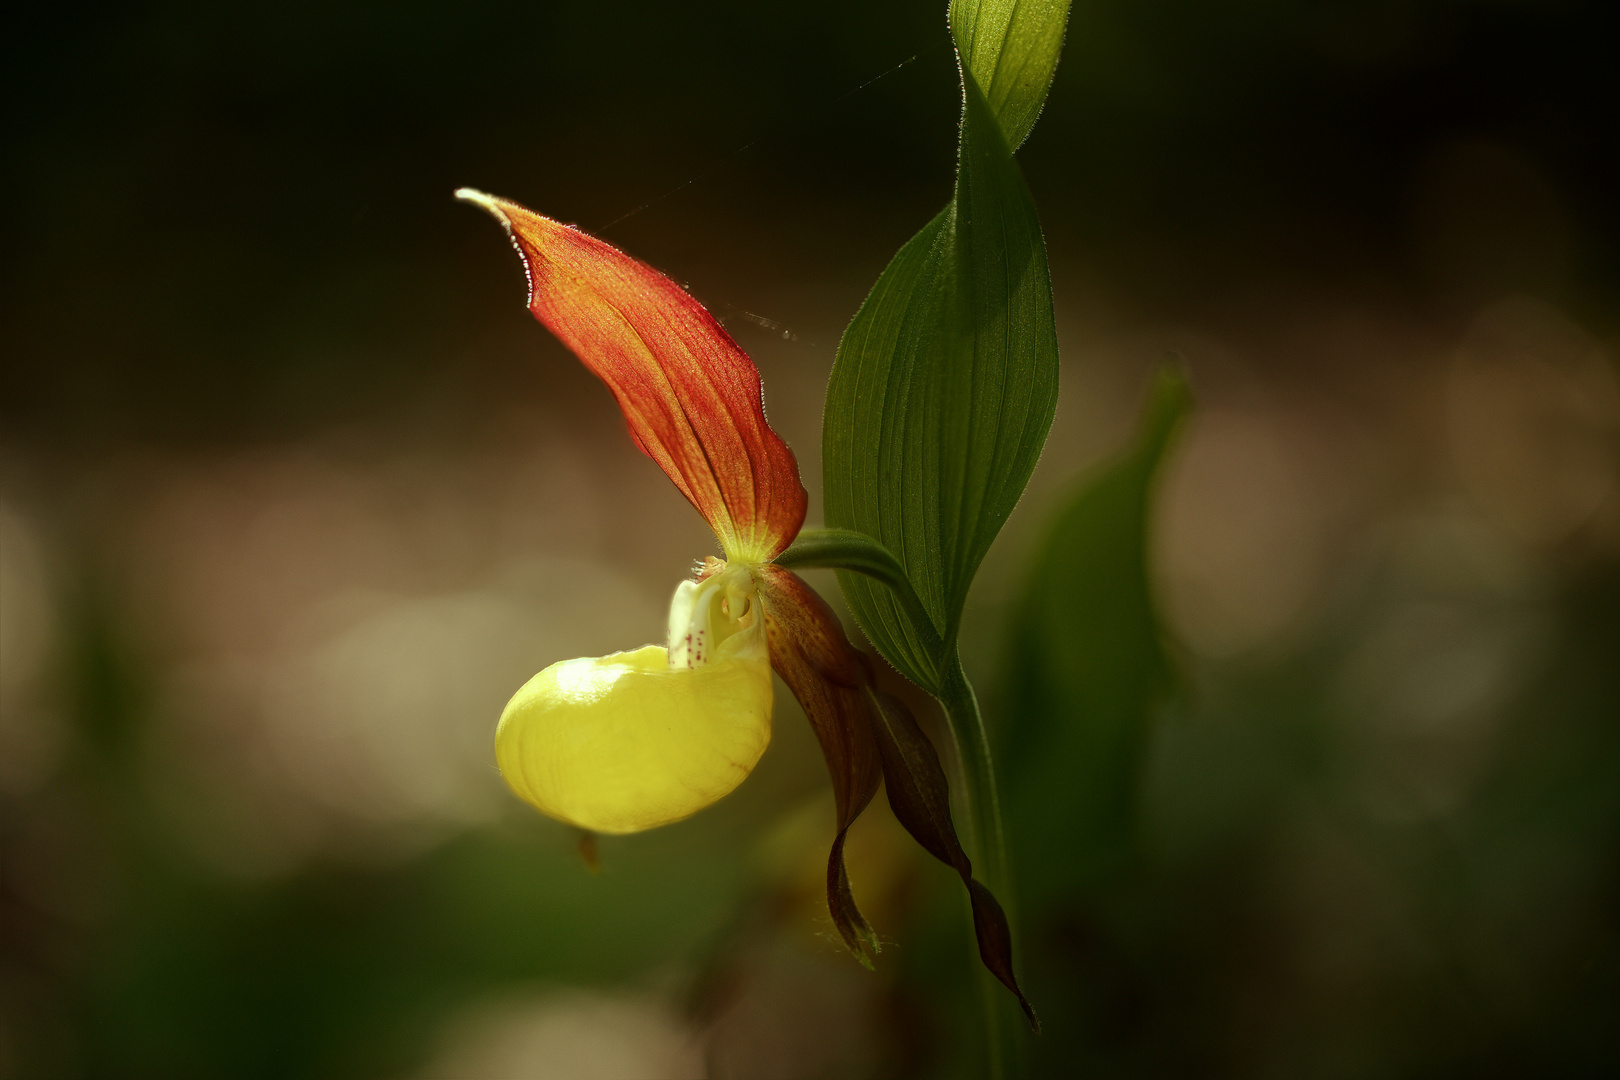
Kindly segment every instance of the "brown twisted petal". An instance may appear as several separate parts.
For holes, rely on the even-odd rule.
[[[880,944],[853,900],[843,857],[847,830],[875,795],[881,776],[878,748],[872,731],[869,662],[847,642],[836,618],[818,594],[792,572],[767,564],[756,569],[756,579],[766,616],[766,631],[771,664],[800,702],[821,745],[830,772],[835,801],[837,831],[829,856],[827,878],[829,912],[844,942],[867,967]]]
[[[957,871],[969,893],[976,938],[982,964],[1015,995],[1033,1030],[1038,1033],[1041,1026],[1034,1010],[1018,984],[1013,969],[1010,925],[1001,906],[989,889],[973,878],[971,863],[959,841],[951,819],[947,781],[936,750],[903,702],[874,688],[871,695],[877,706],[873,719],[888,798],[896,818],[929,853]]]
[[[1015,995],[1035,1031],[1040,1025],[1014,974],[1010,928],[1003,909],[988,888],[973,878],[971,865],[951,821],[947,780],[936,750],[903,702],[877,688],[870,661],[849,643],[830,609],[814,590],[789,570],[763,565],[755,573],[766,616],[766,631],[772,665],[800,701],[821,743],[833,779],[838,829],[828,864],[828,902],[833,919],[849,948],[868,966],[878,942],[852,899],[842,856],[846,831],[875,794],[880,774],[897,820],[929,853],[958,872],[969,894],[981,962]]]

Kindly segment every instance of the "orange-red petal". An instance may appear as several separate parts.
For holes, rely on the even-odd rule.
[[[764,563],[787,547],[802,526],[807,500],[793,454],[765,419],[759,375],[751,360],[698,302],[666,276],[600,240],[508,201],[463,188],[457,196],[484,207],[503,223],[524,260],[529,282],[529,310],[613,390],[637,445],[662,468],[710,524],[730,560]]]

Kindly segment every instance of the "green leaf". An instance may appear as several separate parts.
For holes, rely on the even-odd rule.
[[[824,424],[824,488],[828,524],[869,534],[895,555],[930,618],[925,626],[889,590],[855,572],[840,571],[840,584],[861,627],[885,657],[913,682],[937,694],[973,574],[1026,486],[1049,431],[1057,396],[1058,356],[1048,269],[1038,218],[1004,134],[1004,120],[1021,136],[1038,111],[1061,35],[1066,5],[1001,6],[962,6],[964,68],[962,134],[955,198],[896,255],[845,332],[830,378]],[[1002,77],[999,114],[980,88],[979,71],[988,71],[993,90]],[[1037,93],[1026,72],[1046,70]]]
[[[1168,447],[1191,402],[1180,369],[1167,365],[1156,378],[1136,438],[1127,450],[1088,481],[1058,515],[1034,563],[1013,616],[1000,705],[1004,716],[1017,720],[1002,754],[1014,823],[1011,833],[1024,843],[1017,853],[1027,890],[1033,896],[1110,874],[1129,858],[1134,840],[1136,799],[1153,713],[1172,685],[1172,671],[1152,599],[1146,561],[1151,495]],[[1042,857],[1060,849],[1062,858]]]
[[[1061,54],[1069,7],[1069,0],[952,0],[949,19],[963,66],[981,88],[1009,146],[1015,149],[1023,143],[1042,108]]]

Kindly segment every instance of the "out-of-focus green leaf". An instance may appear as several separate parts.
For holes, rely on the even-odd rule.
[[[963,66],[980,86],[1010,148],[1016,149],[1025,140],[1043,105],[1061,54],[1069,6],[1068,0],[952,0],[949,19]]]
[[[938,693],[968,588],[984,555],[1020,496],[1045,442],[1057,396],[1058,354],[1046,254],[1035,209],[1010,151],[1004,123],[1021,138],[1039,108],[1046,82],[1033,92],[1030,73],[1054,65],[1067,5],[964,5],[952,15],[962,62],[964,105],[956,191],[953,200],[894,257],[845,333],[830,380],[824,423],[824,489],[828,524],[869,534],[895,554],[931,619],[922,627],[885,587],[852,571],[840,571],[841,586],[863,630],[890,662],[923,688]],[[985,96],[981,76],[999,96],[999,109]]]
[[[1086,880],[1118,865],[1133,839],[1136,796],[1154,707],[1170,686],[1171,670],[1151,596],[1146,563],[1151,493],[1166,451],[1191,402],[1185,380],[1175,367],[1166,367],[1154,381],[1138,434],[1125,453],[1091,478],[1060,512],[1031,569],[1013,617],[1001,704],[1017,735],[1002,750],[1014,836],[1026,842],[1018,861],[1030,893]],[[1060,866],[1039,858],[1044,839],[1062,838]]]

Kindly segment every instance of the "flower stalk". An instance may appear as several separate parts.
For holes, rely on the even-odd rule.
[[[940,696],[957,751],[959,800],[975,862],[991,891],[999,898],[1011,929],[1018,926],[1017,902],[1007,850],[1001,804],[988,735],[975,692],[963,669],[957,651],[953,648]],[[1007,1014],[1005,994],[987,970],[976,966],[976,988],[984,1018],[990,1075],[997,1080],[1022,1074],[1024,1056],[1019,1027]],[[1040,1031],[1039,1021],[1031,1010],[1027,1017],[1036,1034]]]

